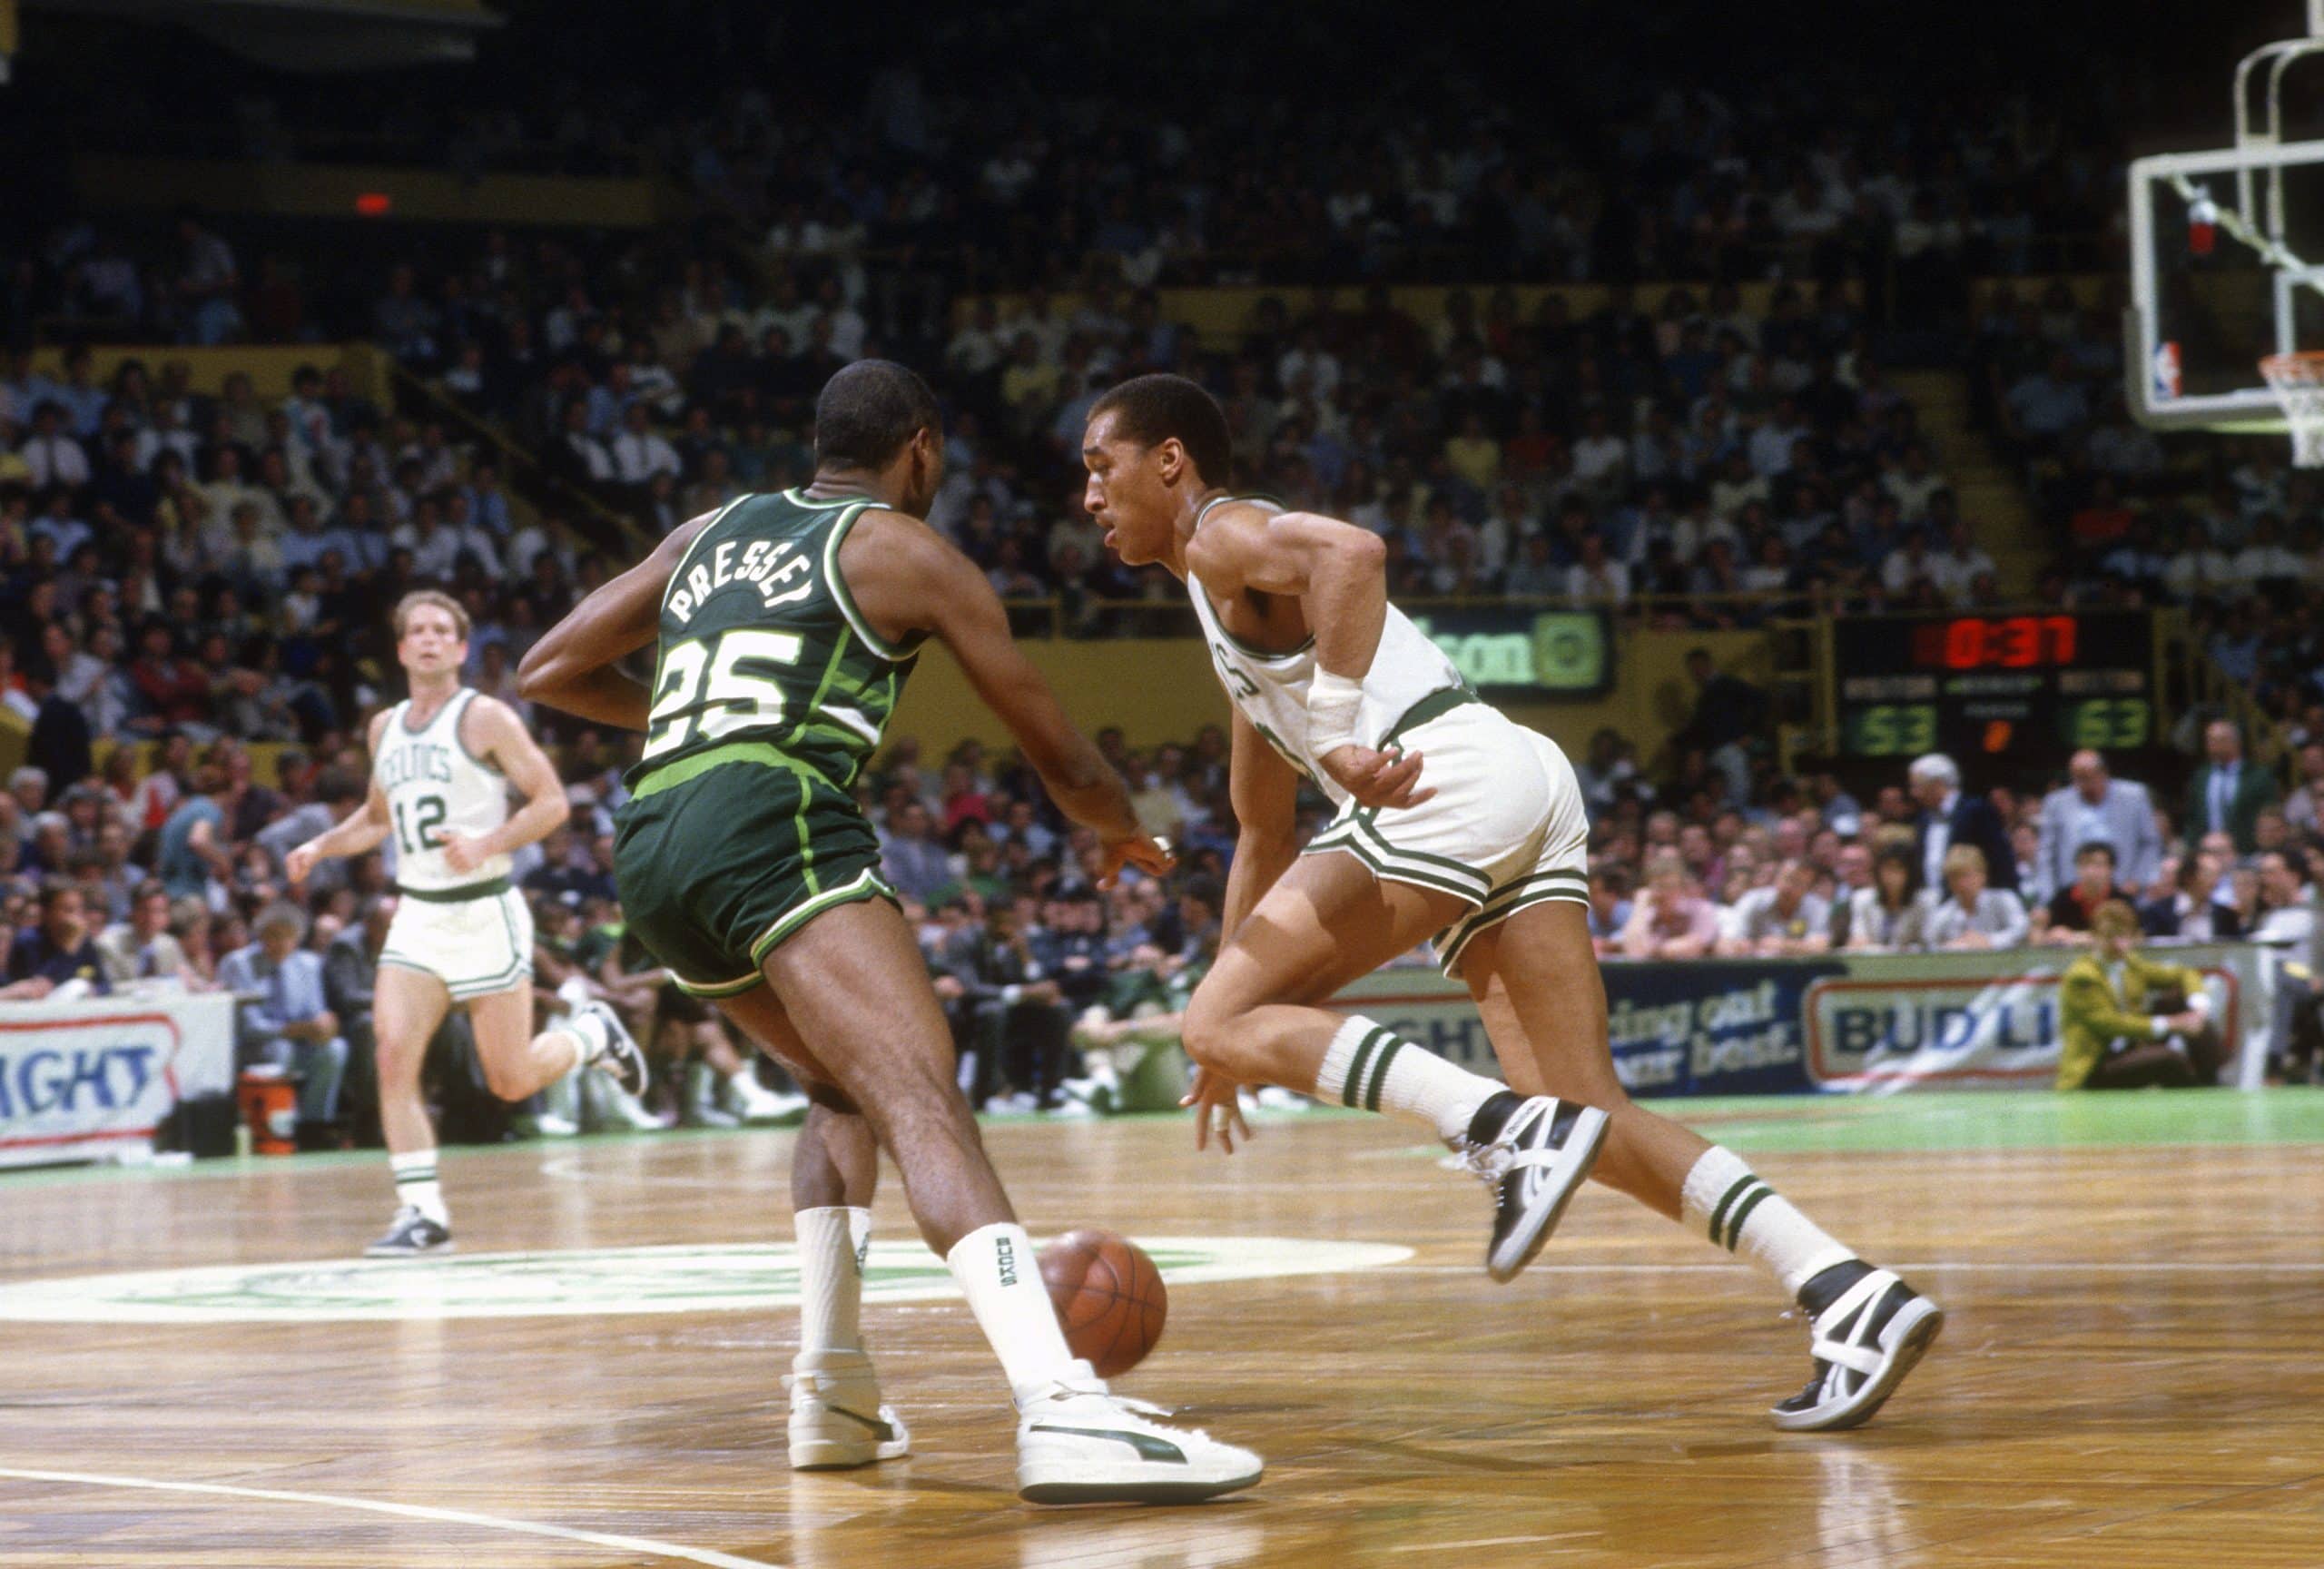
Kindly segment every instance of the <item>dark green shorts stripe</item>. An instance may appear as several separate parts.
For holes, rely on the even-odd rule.
[[[1428,852],[1398,846],[1386,838],[1376,822],[1377,811],[1367,809],[1352,819],[1359,834],[1365,834],[1385,853],[1454,871],[1476,879],[1489,890],[1490,880],[1486,873],[1453,858]]]
[[[1352,850],[1376,870],[1393,873],[1396,877],[1457,893],[1472,903],[1480,903],[1490,885],[1483,873],[1446,858],[1423,856],[1398,849],[1360,823],[1350,839],[1337,847]]]
[[[1480,933],[1541,903],[1564,902],[1587,906],[1589,902],[1585,885],[1549,883],[1511,900],[1491,902],[1439,933],[1434,941],[1443,972],[1449,976],[1457,974],[1460,957],[1469,942]]]
[[[1391,864],[1362,842],[1353,838],[1334,844],[1311,843],[1302,854],[1345,853],[1354,857],[1377,876],[1388,880],[1402,881],[1451,893],[1473,903],[1476,897],[1473,892],[1435,873]]]

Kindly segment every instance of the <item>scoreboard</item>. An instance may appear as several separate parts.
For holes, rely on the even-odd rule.
[[[2081,747],[2116,752],[2144,747],[2154,740],[2157,718],[2154,628],[2145,610],[1998,616],[1838,617],[1833,621],[1829,683],[1844,755],[1859,757],[1908,757],[1933,751],[1947,753],[1960,762],[2053,769]]]

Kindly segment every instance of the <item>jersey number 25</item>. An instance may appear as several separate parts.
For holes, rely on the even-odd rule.
[[[780,682],[743,672],[744,664],[790,666],[797,663],[803,639],[791,633],[743,628],[671,646],[664,652],[642,756],[648,760],[681,745],[696,726],[704,738],[715,739],[739,729],[773,727],[780,724],[785,701]]]

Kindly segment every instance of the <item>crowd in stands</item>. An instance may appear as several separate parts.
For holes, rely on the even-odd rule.
[[[1785,55],[1787,94],[1742,99],[1556,61],[1571,115],[1479,115],[1458,62],[1340,106],[1247,94],[1118,123],[1034,70],[1049,40],[988,79],[887,67],[846,114],[756,84],[668,101],[470,105],[404,94],[377,128],[474,172],[526,161],[581,173],[655,167],[684,187],[703,219],[634,235],[386,229],[290,239],[188,210],[159,231],[74,218],[0,252],[0,696],[30,756],[0,804],[0,942],[10,996],[167,981],[271,996],[245,1014],[254,1057],[344,1038],[359,1060],[392,873],[374,858],[285,887],[282,855],[363,795],[362,722],[389,697],[386,609],[413,587],[448,586],[476,624],[469,683],[510,703],[522,651],[619,562],[576,541],[577,508],[601,504],[657,533],[734,497],[808,477],[812,395],[833,369],[872,353],[920,366],[947,401],[949,475],[931,518],[1011,600],[1055,600],[1077,636],[1128,629],[1109,602],[1179,600],[1175,583],[1113,563],[1078,508],[1081,422],[1099,390],[1147,369],[1200,376],[1229,410],[1246,486],[1359,521],[1388,539],[1396,595],[1599,602],[1678,627],[1752,626],[1791,608],[1913,608],[1993,602],[1995,570],[1886,369],[1898,352],[1966,360],[1978,413],[2026,466],[2060,546],[2047,598],[2186,605],[2219,667],[2251,686],[2298,749],[2290,794],[2215,726],[2191,796],[2157,800],[2088,756],[2052,793],[1969,792],[1942,758],[1858,801],[1830,776],[1787,780],[1772,766],[1767,696],[1699,661],[1703,701],[1665,760],[1608,731],[1576,753],[1593,816],[1591,926],[1608,960],[2077,943],[2118,893],[2153,935],[2304,942],[2324,862],[2324,492],[2264,442],[2187,468],[2122,417],[2112,317],[2059,289],[2004,282],[1968,311],[1968,279],[2043,271],[2112,212],[2110,83],[2049,103],[1988,101],[1968,84],[1925,115]],[[863,789],[960,1040],[964,1088],[995,1110],[1153,1104],[1177,1011],[1214,951],[1233,825],[1216,728],[1171,746],[1106,745],[1185,870],[1099,892],[1079,844],[1016,760],[894,744]],[[577,816],[519,869],[538,912],[543,992],[607,995],[653,1040],[666,1079],[649,1104],[533,1107],[534,1127],[791,1115],[798,1107],[625,938],[607,868],[626,744],[543,715]],[[238,373],[210,392],[167,350],[97,373],[85,346],[35,365],[34,338],[59,320],[151,344],[375,340],[402,367],[539,457],[555,485],[523,494],[462,423],[372,403],[321,349],[277,401]],[[251,157],[295,157],[303,124],[365,121],[361,92],[281,114],[244,103],[235,121]],[[1178,284],[1261,284],[1225,339],[1202,340],[1163,291]],[[1424,309],[1391,284],[1452,283]],[[248,744],[285,747],[262,783]]]

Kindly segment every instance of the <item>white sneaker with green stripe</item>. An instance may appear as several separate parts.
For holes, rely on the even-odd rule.
[[[803,1470],[854,1468],[910,1455],[910,1432],[893,1407],[882,1403],[875,1370],[867,1354],[861,1350],[829,1349],[797,1353],[784,1383],[792,1399],[788,1427],[788,1452],[792,1468]]]
[[[1037,1504],[1135,1503],[1155,1505],[1191,1504],[1247,1487],[1259,1481],[1265,1466],[1257,1455],[1209,1438],[1200,1430],[1174,1428],[1152,1418],[1169,1415],[1164,1408],[1111,1394],[1087,1362],[1075,1362],[1068,1377],[1018,1396],[1019,1497]]]

